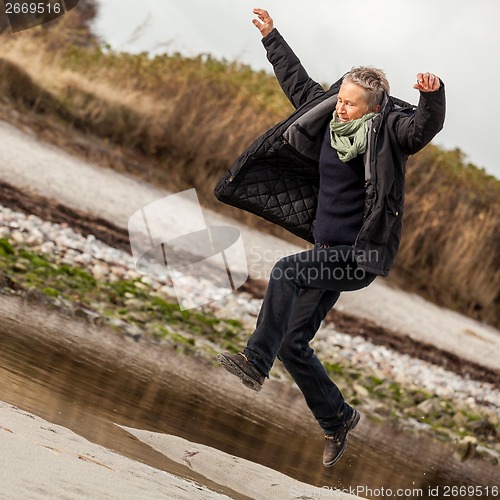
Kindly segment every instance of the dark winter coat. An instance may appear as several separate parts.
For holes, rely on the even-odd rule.
[[[296,109],[294,113],[265,133],[250,145],[219,182],[215,189],[215,195],[219,200],[258,215],[281,226],[310,242],[314,241],[312,236],[319,188],[319,155],[324,128],[332,115],[342,80],[337,81],[327,90],[310,78],[297,57],[276,29],[262,40],[277,78],[283,90]],[[419,105],[415,107],[393,97],[385,96],[380,113],[370,122],[365,160],[365,181],[366,195],[363,225],[354,244],[356,261],[359,267],[378,275],[387,276],[395,258],[400,243],[405,189],[405,172],[407,157],[421,150],[442,129],[445,115],[444,84],[437,92],[420,93]]]

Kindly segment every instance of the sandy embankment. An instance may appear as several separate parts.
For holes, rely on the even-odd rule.
[[[51,423],[0,401],[0,434],[2,445],[0,464],[0,498],[54,499],[59,498],[91,498],[150,499],[171,498],[191,500],[196,499],[220,499],[233,497],[212,490],[201,485],[120,455],[93,443],[65,428]],[[196,473],[242,496],[257,499],[288,498],[313,496],[319,489],[294,480],[276,471],[203,445],[192,443],[179,437],[124,428],[177,463],[186,464]],[[349,494],[338,492],[337,499],[346,500],[358,498]]]
[[[28,498],[32,499],[65,498],[177,498],[181,499],[206,498],[218,499],[227,497],[168,473],[127,458],[92,443],[63,427],[52,424],[38,417],[0,401],[0,433],[2,445],[0,476],[0,498]]]

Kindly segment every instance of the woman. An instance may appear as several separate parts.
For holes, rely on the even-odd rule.
[[[308,405],[325,434],[324,466],[333,466],[345,451],[348,433],[359,423],[360,413],[346,402],[309,345],[325,316],[339,298],[341,292],[358,290],[369,285],[377,275],[387,276],[395,258],[401,237],[406,159],[421,149],[442,129],[445,113],[444,86],[438,77],[430,73],[419,73],[414,88],[420,91],[419,105],[414,107],[389,95],[389,85],[383,71],[369,67],[354,68],[326,91],[309,76],[294,53],[274,26],[273,21],[265,10],[254,9],[259,19],[252,20],[263,36],[263,43],[280,85],[297,110],[292,115],[259,138],[240,157],[216,187],[215,194],[222,201],[255,213],[286,228],[314,244],[312,249],[281,259],[273,268],[256,327],[243,352],[236,354],[224,353],[218,354],[218,361],[252,390],[259,391],[276,358],[280,359],[302,392]]]

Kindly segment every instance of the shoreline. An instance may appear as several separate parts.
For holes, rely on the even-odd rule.
[[[462,357],[455,353],[414,337],[385,327],[371,319],[361,316],[355,316],[341,305],[330,312],[325,320],[325,324],[330,324],[351,336],[360,336],[378,345],[389,347],[397,352],[421,359],[442,367],[463,377],[496,384],[500,382],[500,369],[485,365],[489,358],[483,358],[481,364]],[[27,193],[7,183],[0,181],[0,192],[3,201],[1,206],[23,214],[27,217],[35,216],[48,223],[61,225],[72,229],[85,238],[94,238],[130,256],[130,244],[127,231],[100,217],[96,217],[65,206],[56,201],[34,193]],[[250,275],[247,280],[235,293],[247,293],[258,300],[263,298],[267,284],[266,280],[254,278]],[[34,236],[17,234],[16,237],[20,243],[28,242],[30,246],[36,245],[42,241],[38,228]],[[475,336],[479,340],[492,344],[491,338],[477,334],[472,330],[466,329],[471,336]],[[9,231],[3,233],[9,238],[11,231],[30,231],[30,227],[11,227]],[[65,248],[58,248],[57,252],[65,252]]]
[[[254,291],[253,299],[246,291],[236,293],[202,307],[200,311],[178,311],[172,284],[152,275],[140,275],[133,266],[130,255],[103,244],[90,234],[85,238],[73,231],[70,218],[62,225],[49,223],[32,216],[25,217],[2,209],[0,214],[4,227],[0,236],[7,237],[20,248],[0,239],[4,270],[2,293],[22,297],[32,303],[56,310],[69,317],[84,318],[88,323],[110,327],[137,341],[166,343],[188,354],[210,359],[220,350],[239,350],[252,327],[259,308],[258,289]],[[498,462],[500,450],[491,449],[492,436],[500,418],[499,407],[500,396],[491,383],[477,382],[417,359],[406,354],[391,349],[398,337],[369,321],[356,320],[334,310],[320,328],[313,345],[328,372],[343,388],[344,397],[374,418],[382,421],[389,418],[405,428],[419,429],[420,434],[438,435],[442,440],[455,443],[454,451],[464,458],[477,454],[494,463]],[[272,377],[290,384],[291,380],[278,362],[271,373]],[[371,336],[382,333],[390,339],[386,346],[371,344]],[[200,281],[196,283],[188,281],[183,285],[191,289],[208,286]],[[485,376],[498,380],[498,374],[485,370]],[[63,285],[66,274],[70,281],[68,290]],[[475,366],[455,359],[456,365]],[[441,351],[431,347],[434,358]],[[24,286],[23,275],[29,279],[29,286]],[[32,281],[39,271],[41,280]],[[482,368],[477,367],[475,372],[481,374]],[[415,342],[407,338],[409,345]],[[449,354],[443,358],[446,364]]]
[[[122,232],[127,226],[128,217],[137,210],[171,193],[149,184],[129,174],[120,173],[73,156],[55,146],[36,139],[36,133],[28,134],[0,120],[0,133],[6,144],[0,155],[0,167],[2,180],[22,191],[52,200],[61,207],[83,213],[97,221],[107,221]],[[478,364],[497,370],[500,353],[500,335],[498,330],[452,311],[436,306],[417,295],[393,288],[383,280],[376,280],[366,289],[350,294],[342,294],[335,309],[363,319],[373,319],[376,323],[417,341],[421,341]],[[258,276],[265,277],[274,263],[274,259],[266,259],[265,255],[281,255],[295,252],[303,248],[250,228],[241,223],[210,210],[203,209],[208,225],[230,225],[239,229],[246,243],[247,255],[257,256],[260,262],[250,262],[250,268],[258,267]],[[166,222],[176,225],[176,214],[171,214]]]

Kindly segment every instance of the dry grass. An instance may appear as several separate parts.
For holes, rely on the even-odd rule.
[[[17,110],[22,117],[47,137],[70,150],[118,168],[124,168],[170,189],[194,187],[205,204],[280,236],[288,233],[251,215],[216,202],[212,193],[215,183],[243,149],[261,133],[290,112],[291,108],[272,76],[252,71],[247,67],[206,57],[185,58],[177,54],[150,58],[146,55],[116,54],[101,46],[78,28],[78,22],[68,14],[49,29],[36,29],[0,39],[2,54],[0,61],[0,90],[4,107]],[[500,182],[471,165],[466,164],[458,151],[446,151],[430,146],[409,161],[404,236],[392,279],[406,289],[414,290],[440,304],[500,327],[500,223]]]
[[[466,164],[460,151],[443,151],[434,146],[430,146],[410,161],[408,169],[408,190],[405,215],[405,229],[396,269],[407,286],[417,290],[424,290],[426,295],[439,304],[462,311],[472,316],[499,325],[500,296],[500,182],[472,165]]]
[[[278,107],[283,111],[287,108],[285,100],[277,97],[275,80],[267,75],[252,72],[249,68],[224,63],[204,57],[185,59],[180,56],[148,58],[145,54],[136,55],[108,53],[98,46],[88,47],[68,45],[65,34],[58,31],[41,31],[34,36],[14,37],[4,45],[0,65],[0,88],[5,96],[27,111],[55,116],[73,128],[85,133],[90,133],[110,143],[152,158],[173,177],[184,183],[200,188],[210,182],[214,183],[220,175],[221,166],[230,164],[249,140],[257,136],[279,118]],[[264,107],[265,95],[274,96],[274,110]],[[40,50],[40,45],[48,47],[48,51]],[[56,46],[65,47],[59,50],[52,50]]]

